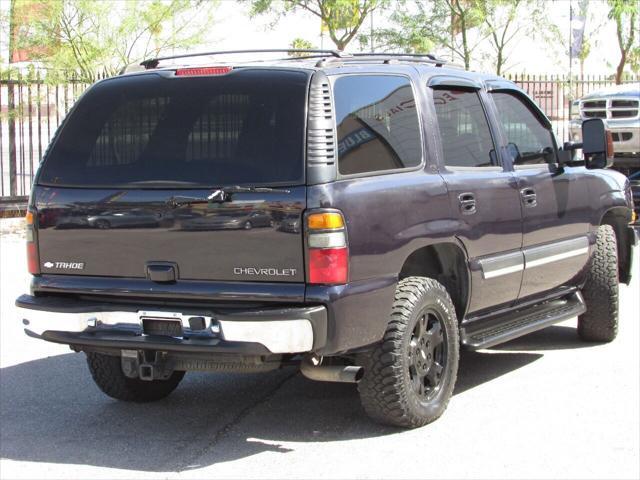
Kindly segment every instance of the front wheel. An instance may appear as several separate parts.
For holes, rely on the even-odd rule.
[[[433,279],[421,277],[407,277],[398,284],[390,320],[382,341],[363,359],[365,374],[358,387],[363,408],[374,420],[389,425],[412,428],[428,424],[440,417],[446,408],[453,391],[457,375],[459,356],[459,337],[456,313],[448,292],[442,285]]]
[[[596,342],[609,342],[615,339],[618,329],[619,302],[618,293],[619,286],[618,271],[617,242],[615,233],[612,227],[608,225],[602,225],[598,228],[595,249],[591,258],[586,282],[582,290],[587,310],[578,320],[578,332],[581,339],[585,341]]]
[[[126,377],[122,370],[120,357],[90,352],[86,353],[88,366],[94,381],[99,388],[107,395],[118,400],[137,402],[147,402],[156,401],[166,397],[175,390],[184,376],[185,371],[174,371],[168,379],[147,381]]]

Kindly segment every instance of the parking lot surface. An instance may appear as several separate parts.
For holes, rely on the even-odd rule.
[[[0,249],[0,478],[384,478],[640,478],[640,330],[640,271],[636,255],[633,284],[621,289],[621,316],[619,336],[612,344],[583,344],[576,338],[575,319],[482,352],[463,352],[455,395],[443,417],[431,425],[410,431],[387,428],[372,423],[361,410],[355,385],[314,383],[290,368],[261,375],[237,375],[188,373],[179,388],[167,399],[153,404],[122,404],[103,395],[91,380],[83,355],[73,353],[66,347],[26,338],[13,310],[13,299],[28,290],[24,242],[17,221],[2,220]]]

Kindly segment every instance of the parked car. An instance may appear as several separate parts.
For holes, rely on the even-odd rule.
[[[301,218],[298,216],[294,216],[292,217],[285,217],[280,223],[277,229],[284,232],[295,233],[301,233]]]
[[[269,212],[261,211],[251,211],[249,212],[227,212],[209,213],[205,215],[188,219],[182,222],[181,227],[182,230],[212,230],[235,229],[242,229],[249,230],[255,227],[269,227],[275,225]]]
[[[116,211],[106,211],[87,216],[87,224],[92,227],[101,229],[118,228],[135,228],[154,227],[159,226],[159,222],[161,214],[148,209],[139,209],[133,208],[128,210]]]
[[[618,332],[618,282],[630,283],[634,232],[629,226],[633,206],[629,180],[618,172],[602,169],[612,157],[602,119],[590,118],[582,122],[583,144],[558,145],[549,120],[517,85],[500,77],[464,71],[431,56],[365,55],[311,51],[305,56],[253,63],[251,50],[232,64],[215,63],[216,53],[207,53],[208,65],[175,63],[169,58],[143,62],[144,70],[100,81],[90,88],[73,108],[47,152],[36,177],[28,213],[28,267],[32,276],[31,291],[16,300],[26,334],[85,352],[93,380],[108,396],[127,401],[155,401],[172,393],[187,371],[261,372],[296,363],[311,380],[356,382],[365,411],[378,422],[415,428],[433,421],[443,413],[455,387],[460,349],[485,349],[578,315],[578,337],[589,342],[611,342]],[[163,225],[135,231],[104,229],[97,244],[72,230],[57,230],[47,213],[52,207],[70,216],[108,197],[115,211],[142,209],[162,215]],[[244,223],[247,210],[288,217],[280,227],[195,234],[176,227],[211,210],[226,222]],[[586,158],[577,163],[570,155],[580,145]]]

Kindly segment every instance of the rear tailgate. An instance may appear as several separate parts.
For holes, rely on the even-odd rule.
[[[232,281],[236,280],[304,282],[302,233],[281,226],[287,219],[300,218],[305,205],[305,187],[299,186],[269,194],[249,193],[234,194],[231,201],[221,204],[205,204],[172,208],[165,202],[174,195],[206,196],[208,191],[130,190],[96,190],[38,187],[35,195],[39,222],[38,231],[41,271],[45,273],[123,277],[145,277],[148,262],[170,262],[176,264],[180,279]]]
[[[290,225],[299,225],[306,200],[304,181],[304,152],[305,109],[309,78],[307,72],[248,68],[212,76],[176,76],[174,70],[109,79],[91,88],[72,111],[46,157],[36,182],[33,198],[38,214],[38,239],[41,273],[139,278],[147,276],[149,263],[162,262],[173,263],[180,279],[230,281],[304,282],[304,256],[301,230]],[[171,197],[206,198],[214,189],[234,186],[270,187],[271,192],[235,192],[223,201],[179,206],[171,205]]]

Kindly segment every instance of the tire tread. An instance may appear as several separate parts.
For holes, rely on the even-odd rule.
[[[422,277],[407,277],[398,283],[389,322],[382,340],[365,359],[365,376],[358,386],[362,404],[368,415],[377,422],[400,427],[414,428],[430,423],[439,418],[446,408],[451,392],[447,396],[440,411],[433,415],[427,417],[417,414],[411,409],[405,384],[404,371],[402,360],[403,342],[412,312],[418,307],[423,296],[429,291],[437,291],[441,299],[448,303],[447,308],[451,313],[456,311],[445,288],[434,279]],[[454,328],[455,351],[451,353],[456,365],[458,356],[458,332]],[[453,369],[450,389],[452,390],[456,380],[457,368]],[[457,320],[454,313],[454,321],[457,328]]]
[[[618,328],[619,289],[617,246],[616,235],[611,225],[601,225],[598,229],[595,250],[590,261],[587,279],[582,291],[588,310],[578,318],[578,332],[581,339],[585,341],[596,342],[610,342],[617,336]]]

